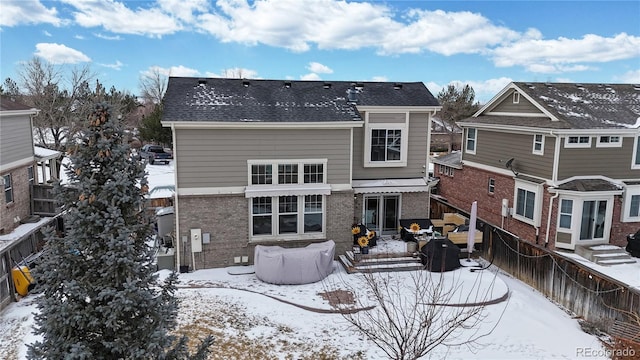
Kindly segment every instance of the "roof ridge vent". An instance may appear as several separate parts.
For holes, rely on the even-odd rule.
[[[245,87],[249,87],[250,85],[250,81],[248,80],[244,80],[243,79],[242,84]]]
[[[291,88],[292,84],[292,82],[290,81],[284,81],[284,87],[287,88]]]
[[[205,85],[207,84],[207,80],[203,78],[199,78],[201,79],[198,79],[198,85]]]
[[[332,84],[328,82],[326,82],[323,84],[323,88],[326,89],[330,89],[332,86]]]
[[[403,86],[403,84],[401,83],[394,83],[393,86],[394,90],[401,90]]]

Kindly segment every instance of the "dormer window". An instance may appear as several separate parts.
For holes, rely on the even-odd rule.
[[[365,167],[403,167],[407,165],[408,140],[408,114],[402,114],[367,114],[365,126],[365,147],[364,151],[365,155],[364,164]],[[371,121],[373,117],[375,120]]]
[[[541,134],[535,134],[533,137],[533,148],[532,153],[538,155],[543,155],[544,153],[544,136]]]

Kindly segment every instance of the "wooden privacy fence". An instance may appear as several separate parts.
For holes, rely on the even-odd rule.
[[[632,324],[633,320],[639,319],[640,303],[640,290],[632,288],[616,279],[612,278],[561,254],[522,239],[495,226],[479,219],[478,228],[483,234],[482,256],[503,271],[528,284],[556,303],[569,310],[576,315],[601,329],[610,333],[615,324]],[[465,212],[432,198],[432,204],[436,203],[431,212]]]

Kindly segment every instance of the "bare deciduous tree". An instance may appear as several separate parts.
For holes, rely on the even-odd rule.
[[[35,56],[30,62],[25,63],[19,73],[21,80],[25,103],[40,110],[38,115],[34,119],[35,141],[43,146],[57,150],[64,150],[68,142],[72,140],[81,128],[80,123],[91,112],[91,91],[88,83],[95,77],[88,66],[72,69],[67,84],[63,84],[65,79],[62,74],[62,69],[42,60]]]
[[[143,99],[145,103],[149,103],[155,105],[161,104],[162,100],[167,88],[168,76],[163,73],[159,67],[153,67],[152,69],[140,78],[139,87],[141,92],[140,95]]]
[[[463,284],[456,272],[442,273],[435,273],[426,271],[421,271],[390,273],[386,272],[362,274],[362,285],[351,291],[358,292],[366,291],[375,307],[371,310],[357,311],[342,311],[342,316],[390,359],[400,360],[417,359],[430,353],[438,346],[467,346],[472,350],[479,345],[478,340],[491,333],[497,324],[486,323],[487,314],[486,307],[491,300],[495,274],[488,280]],[[356,306],[363,309],[373,304],[358,300]]]

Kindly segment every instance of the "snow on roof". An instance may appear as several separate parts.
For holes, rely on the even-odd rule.
[[[49,149],[42,147],[38,146],[34,146],[34,154],[38,161],[41,161],[61,157],[62,153],[58,151]]]

